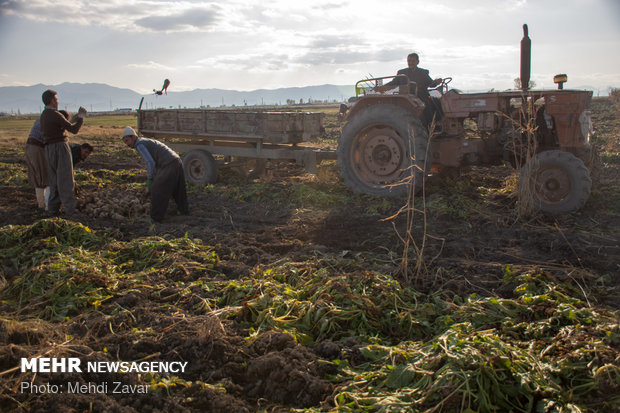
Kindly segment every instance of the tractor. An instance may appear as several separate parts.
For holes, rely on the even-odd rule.
[[[356,96],[341,106],[339,116],[344,125],[338,142],[337,157],[341,175],[346,185],[355,191],[380,196],[399,196],[408,192],[411,187],[419,190],[430,171],[448,170],[469,165],[499,165],[508,163],[520,169],[519,186],[521,194],[525,194],[534,209],[549,213],[573,212],[584,206],[590,194],[592,183],[589,167],[592,163],[593,153],[590,143],[591,122],[588,109],[592,96],[592,91],[563,89],[568,77],[564,74],[553,77],[558,89],[530,90],[531,42],[524,24],[524,35],[521,44],[521,88],[502,92],[464,93],[448,86],[452,78],[445,78],[431,93],[432,99],[427,103],[436,105],[437,109],[431,123],[423,120],[425,103],[412,92],[416,87],[410,81],[380,92],[375,91],[395,76],[364,79],[356,83]]]

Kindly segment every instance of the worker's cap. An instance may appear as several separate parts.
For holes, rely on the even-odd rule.
[[[130,127],[126,127],[124,131],[123,130],[122,138],[126,137],[127,136],[137,136],[137,135],[134,129]]]

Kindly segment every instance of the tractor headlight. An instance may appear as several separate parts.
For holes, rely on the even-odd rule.
[[[559,74],[554,76],[553,81],[558,85],[558,89],[561,90],[563,89],[563,85],[566,81],[567,83],[567,75],[565,74]]]

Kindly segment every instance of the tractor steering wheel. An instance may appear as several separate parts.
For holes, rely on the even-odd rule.
[[[445,77],[447,78],[442,78],[442,81],[434,88],[430,90],[435,90],[441,94],[441,95],[445,94],[448,90],[447,85],[452,81],[452,77]]]

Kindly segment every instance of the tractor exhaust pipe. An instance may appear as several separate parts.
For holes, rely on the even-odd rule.
[[[524,35],[521,41],[521,49],[520,72],[521,88],[524,92],[528,90],[530,81],[531,65],[531,40],[528,36],[528,28],[527,24],[523,24],[523,29]]]

